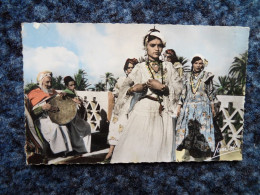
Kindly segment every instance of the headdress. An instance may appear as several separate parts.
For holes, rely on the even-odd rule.
[[[52,72],[50,71],[45,71],[38,73],[37,80],[37,82],[41,85],[44,78],[47,77],[52,77]]]
[[[200,57],[202,60],[204,65],[204,69],[208,64],[208,61],[205,57],[200,54],[197,54],[193,56],[192,59],[196,57]]]
[[[155,29],[155,26],[154,28],[149,30],[149,32],[145,35],[143,44],[144,46],[145,47],[146,47],[148,42],[149,36],[154,36],[160,39],[161,40],[164,47],[166,46],[166,42],[164,37],[160,32],[159,30]]]

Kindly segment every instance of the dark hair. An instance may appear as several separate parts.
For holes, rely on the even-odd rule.
[[[145,43],[146,45],[146,40],[147,38],[147,43],[155,39],[158,39],[162,41],[161,39],[155,36],[149,34],[145,36],[143,41],[143,45],[146,46]]]
[[[191,71],[193,71],[193,64],[197,61],[202,60],[201,57],[197,56],[193,57],[193,58],[191,62],[192,66],[191,67]]]
[[[165,52],[165,53],[171,55],[169,56],[171,60],[172,65],[173,64],[176,62],[180,62],[179,61],[177,57],[176,52],[172,49],[167,49]]]
[[[128,58],[125,63],[124,67],[124,71],[126,71],[128,68],[129,63],[133,64],[134,67],[138,62],[138,60],[134,58],[132,59]]]
[[[67,87],[70,81],[75,81],[71,76],[67,76],[65,77],[64,78],[64,82]]]

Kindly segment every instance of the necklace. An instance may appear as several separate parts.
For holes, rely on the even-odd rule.
[[[192,92],[193,94],[197,94],[196,93],[200,85],[202,79],[204,75],[204,72],[203,74],[199,79],[196,85],[197,86],[195,86],[193,78],[193,76],[196,76],[192,74],[190,77],[190,80]]]
[[[158,62],[156,61],[152,62],[149,63],[153,70],[157,73],[159,70],[160,66]]]
[[[163,66],[161,61],[158,62],[156,61],[152,62],[146,62],[146,64],[151,76],[152,76],[153,79],[155,79],[155,73],[158,73],[159,71],[160,69],[161,71],[161,76],[160,74],[161,78],[162,85],[164,82],[164,77],[163,70]],[[156,71],[152,68],[152,66],[156,66],[158,67],[158,71]],[[158,74],[157,79],[159,79],[159,75]]]
[[[160,105],[159,107],[159,111],[160,117],[163,110],[164,110],[164,106],[162,104],[163,100],[162,95],[157,94],[157,99]],[[158,72],[159,70],[160,68],[161,70],[161,83],[164,84],[164,81],[163,76],[164,78],[163,71],[163,66],[161,61],[157,62],[156,62],[157,64],[155,65],[159,66]],[[151,75],[153,79],[155,79],[154,74],[155,71],[154,70],[151,66],[151,63],[147,62],[146,63],[146,64]],[[155,62],[152,62],[153,65]]]
[[[162,82],[162,84],[164,84],[164,82],[166,75],[163,71],[163,66],[161,61],[157,62],[158,61],[154,62],[155,61],[151,62],[148,62],[147,60],[146,64],[147,68],[148,69],[150,74],[153,79],[155,79],[155,78],[159,80],[160,78]],[[158,70],[156,70],[158,71],[154,70],[153,66],[154,67],[158,68]],[[160,70],[161,74],[157,74]]]

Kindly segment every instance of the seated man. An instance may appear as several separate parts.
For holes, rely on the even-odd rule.
[[[45,140],[49,143],[51,151],[55,154],[63,152],[67,153],[72,151],[72,146],[68,132],[68,128],[64,125],[59,125],[51,121],[48,115],[47,111],[54,109],[50,104],[45,101],[58,93],[52,88],[52,73],[49,71],[39,72],[37,79],[40,87],[33,90],[27,95],[32,106],[32,111],[36,119],[35,122],[36,128],[39,128]]]

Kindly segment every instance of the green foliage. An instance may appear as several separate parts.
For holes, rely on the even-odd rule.
[[[56,77],[52,77],[52,88],[56,89],[57,90],[64,90],[66,88],[64,84],[62,83],[63,81],[63,77],[62,76],[58,76]]]
[[[116,80],[113,76],[111,79],[110,77],[109,83],[109,87],[110,85],[109,91],[113,91],[113,87],[114,88],[117,81],[117,78]]]
[[[105,91],[105,87],[106,87],[105,83],[102,83],[101,81],[96,84],[95,85],[94,89],[96,90],[94,91]]]
[[[216,93],[219,95],[243,95],[242,90],[242,88],[238,85],[239,81],[235,78],[227,76],[219,76],[218,79],[218,83],[215,83],[215,86],[217,89]]]
[[[31,83],[26,84],[24,88],[24,93],[27,94],[32,90],[37,88],[39,86],[35,83],[31,82]]]
[[[235,78],[236,78],[239,83],[239,85],[242,89],[243,95],[245,95],[246,76],[246,68],[248,57],[248,51],[246,51],[238,57],[235,57],[233,62],[230,68],[229,73],[229,74]]]
[[[81,90],[83,91],[87,89],[91,84],[88,83],[87,74],[84,70],[80,69],[79,68],[78,73],[75,74],[74,77],[76,84],[76,90]]]
[[[79,69],[77,73],[74,76],[74,77],[76,84],[76,89],[79,90],[85,90],[91,85],[88,83],[87,74],[84,70],[80,69]],[[52,77],[52,88],[56,89],[57,90],[62,90],[66,89],[66,87],[63,83],[63,77],[59,75],[60,76]],[[31,83],[26,84],[24,88],[24,92],[27,93],[33,89],[36,89],[34,88],[38,87],[36,83],[31,82]]]
[[[104,76],[102,76],[100,77],[104,79],[104,83],[101,81],[100,81],[96,84],[95,84],[93,88],[90,88],[91,90],[96,91],[112,91],[117,81],[117,79],[115,79],[113,74],[109,72],[106,72]]]
[[[186,58],[181,56],[177,56],[178,60],[182,65],[184,71],[190,71],[190,65],[186,64],[188,62],[188,58],[187,60]]]
[[[231,66],[229,70],[229,74],[227,76],[219,77],[218,78],[218,83],[215,83],[215,85],[217,89],[217,94],[220,95],[245,95],[246,74],[246,67],[248,56],[248,52],[246,51],[238,57],[234,57],[234,61],[233,61]]]
[[[104,76],[102,76],[100,77],[105,79],[105,88],[106,92],[108,89],[108,84],[110,87],[109,88],[113,88],[116,82],[116,78],[115,80],[113,73],[107,72],[106,72]]]

